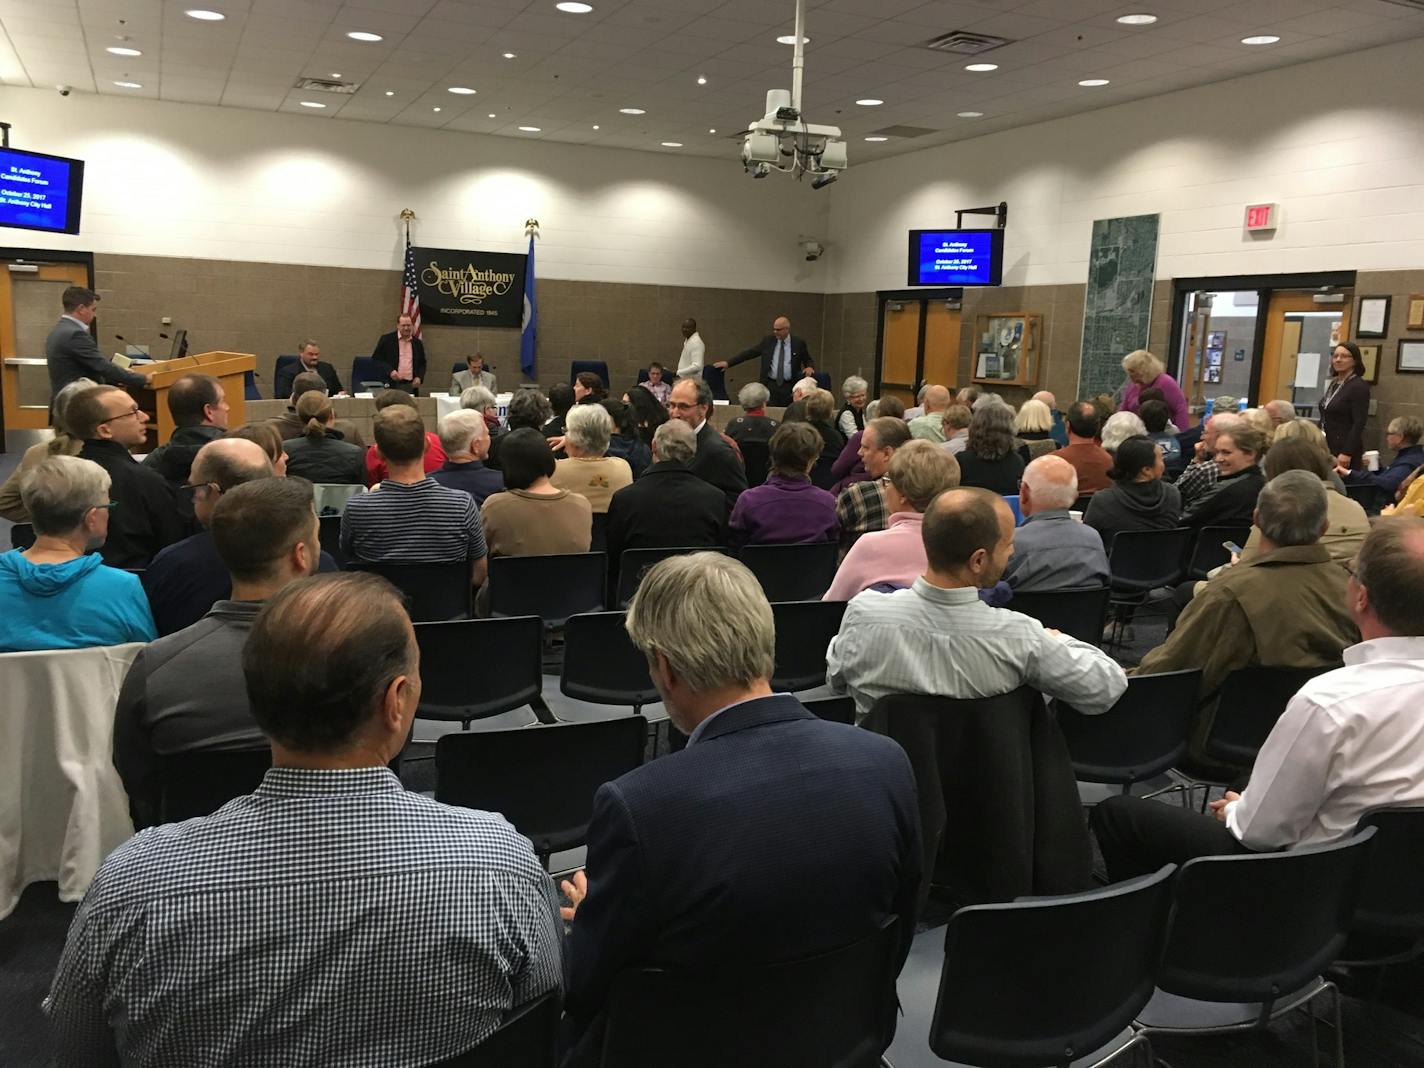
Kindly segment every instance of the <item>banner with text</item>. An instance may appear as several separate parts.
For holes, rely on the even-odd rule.
[[[423,324],[520,328],[522,324],[527,255],[415,247],[414,252],[419,300]]]

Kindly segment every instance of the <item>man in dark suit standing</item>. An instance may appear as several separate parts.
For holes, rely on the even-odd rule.
[[[426,373],[426,355],[422,339],[414,337],[413,321],[409,315],[402,314],[398,319],[396,330],[380,336],[371,357],[378,365],[382,377],[392,387],[413,393],[417,391]]]
[[[98,294],[85,287],[69,286],[61,294],[63,314],[47,337],[45,348],[52,397],[75,379],[88,378],[97,383],[147,388],[150,375],[130,371],[116,365],[102,355],[91,333],[91,326],[97,314]]]
[[[711,388],[699,377],[679,380],[673,387],[668,406],[671,418],[685,422],[692,428],[696,441],[696,452],[689,469],[693,474],[722,491],[728,516],[738,496],[747,489],[745,472],[740,459],[724,441],[709,417],[713,403]]]
[[[774,320],[772,334],[762,339],[758,344],[727,360],[717,362],[714,366],[725,370],[757,357],[761,360],[760,380],[770,392],[770,404],[775,407],[786,407],[791,402],[791,387],[795,380],[815,373],[814,363],[804,340],[791,335],[791,325],[788,318],[782,316]]]
[[[564,1065],[595,1063],[604,1000],[619,970],[649,964],[686,968],[768,964],[820,954],[866,938],[891,916],[899,918],[898,973],[912,942],[921,859],[915,785],[905,751],[882,735],[817,719],[792,695],[771,693],[775,638],[772,612],[757,581],[743,563],[710,551],[664,560],[648,572],[628,610],[626,627],[634,644],[649,658],[650,674],[676,728],[688,736],[685,750],[643,765],[598,789],[589,827],[587,869],[562,885],[573,907],[562,910],[572,925],[566,1007],[574,1052]]]
[[[328,396],[344,395],[344,390],[333,364],[320,360],[320,349],[316,340],[308,338],[301,341],[298,348],[298,364],[285,366],[276,375],[274,380],[273,399],[291,397],[296,376],[303,373],[313,373],[320,376]]]

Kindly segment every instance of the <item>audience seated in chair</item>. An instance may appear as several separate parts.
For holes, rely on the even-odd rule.
[[[328,484],[363,485],[365,481],[365,449],[345,439],[345,435],[337,428],[332,401],[323,393],[311,390],[302,394],[296,401],[296,417],[305,421],[302,433],[284,442],[289,474],[304,478],[313,483]]]
[[[453,372],[448,390],[450,395],[460,396],[468,389],[474,386],[481,386],[494,395],[498,394],[496,375],[485,368],[483,357],[478,351],[466,357],[466,369]]]
[[[419,420],[418,405],[411,394],[399,389],[385,389],[375,397],[374,404],[377,416],[392,406],[406,407]],[[366,484],[373,487],[387,478],[387,465],[376,444],[372,444],[366,451]],[[437,435],[427,431],[423,431],[427,445],[423,460],[424,473],[429,474],[438,469],[444,464],[446,457]]]
[[[1175,483],[1181,496],[1184,509],[1213,490],[1218,480],[1219,471],[1216,459],[1216,445],[1218,433],[1248,425],[1235,410],[1220,410],[1202,420],[1200,437],[1194,446],[1190,460]]]
[[[92,379],[80,378],[67,384],[54,397],[51,406],[55,431],[53,437],[30,446],[25,451],[18,466],[0,486],[0,517],[15,523],[29,523],[30,517],[23,504],[20,490],[25,478],[42,460],[55,455],[78,456],[84,441],[70,431],[66,416],[69,400],[97,384]]]
[[[1196,528],[1207,526],[1248,526],[1265,478],[1259,465],[1265,454],[1268,443],[1267,436],[1239,416],[1231,426],[1218,429],[1215,444],[1216,480],[1214,486],[1184,505],[1181,526]]]
[[[568,458],[558,460],[551,480],[554,487],[581,495],[588,499],[594,514],[606,514],[612,494],[633,482],[630,465],[623,459],[607,455],[614,426],[613,420],[601,403],[579,403],[568,413],[563,446]]]
[[[1092,820],[1111,879],[1124,880],[1199,856],[1285,849],[1329,843],[1352,835],[1360,818],[1375,808],[1424,804],[1424,683],[1424,520],[1397,517],[1378,524],[1363,541],[1353,574],[1339,594],[1360,640],[1343,651],[1345,666],[1308,681],[1290,702],[1258,754],[1246,788],[1212,803],[1210,816],[1141,798],[1114,796],[1095,808]],[[1279,480],[1273,480],[1262,495],[1262,508],[1271,507],[1269,496]]]
[[[547,397],[552,413],[548,420],[541,429],[544,436],[549,438],[562,437],[565,431],[565,420],[569,410],[573,407],[575,401],[574,388],[566,383],[559,382],[550,387]]]
[[[251,715],[241,664],[242,651],[262,604],[290,583],[315,572],[320,555],[318,527],[311,484],[302,478],[276,478],[269,475],[228,487],[216,501],[205,506],[207,531],[201,536],[211,544],[230,578],[230,591],[193,624],[161,638],[141,650],[131,666],[120,693],[114,727],[114,764],[124,782],[137,828],[157,822],[160,802],[159,759],[170,754],[219,749],[265,748],[266,740]],[[196,471],[219,444],[254,446],[249,442],[230,441],[204,447]]]
[[[911,440],[893,453],[883,485],[888,517],[886,530],[867,533],[856,541],[843,559],[823,601],[847,600],[873,586],[910,587],[927,567],[922,528],[923,513],[933,500],[959,484],[959,469],[955,458],[929,441]]]
[[[488,454],[491,441],[486,421],[479,411],[463,409],[447,415],[439,421],[439,436],[447,460],[431,476],[439,485],[468,493],[478,509],[489,496],[504,489],[504,480],[501,472],[488,468],[483,462]]]
[[[1105,549],[1110,549],[1115,535],[1121,531],[1172,529],[1179,524],[1182,503],[1176,487],[1162,480],[1165,468],[1162,446],[1147,435],[1126,438],[1118,447],[1109,474],[1112,485],[1093,494],[1083,517],[1083,524],[1097,532]]]
[[[777,428],[770,440],[771,472],[763,485],[748,489],[738,497],[729,522],[729,537],[733,545],[810,543],[836,540],[839,531],[836,515],[836,500],[829,492],[812,484],[809,474],[823,454],[824,440],[813,423],[787,423]]]
[[[109,854],[78,910],[47,1002],[58,1064],[258,1062],[272,1060],[275,1051],[315,1050],[329,1063],[431,1064],[463,1053],[493,1033],[505,1011],[560,986],[561,937],[553,888],[526,841],[499,815],[447,807],[405,789],[387,766],[408,738],[421,691],[415,634],[394,588],[374,575],[344,574],[299,580],[272,597],[254,623],[241,660],[253,717],[272,743],[273,765],[254,794],[231,801],[217,814],[149,830]]]
[[[836,416],[836,427],[846,439],[863,430],[865,424],[869,385],[865,378],[853,375],[845,379],[842,389],[844,401]]]
[[[636,387],[624,394],[624,400],[629,406],[632,412],[631,417],[638,439],[647,445],[651,446],[654,434],[659,426],[668,421],[669,415],[666,406],[647,390]],[[671,386],[666,387],[670,395]]]
[[[41,461],[26,474],[21,499],[35,530],[35,543],[25,550],[14,549],[0,556],[0,652],[70,649],[149,641],[157,635],[138,577],[108,566],[92,551],[103,545],[110,519],[110,477],[98,464],[76,457],[55,454]]]
[[[486,545],[479,510],[468,493],[442,486],[427,473],[430,441],[415,407],[395,403],[378,412],[374,421],[375,448],[379,451],[381,467],[389,469],[387,477],[372,492],[351,498],[342,514],[340,546],[347,558],[372,563],[398,564],[472,562],[472,584],[482,586],[487,572]]]
[[[485,423],[488,433],[492,438],[498,436],[503,431],[498,414],[498,400],[494,392],[482,385],[471,385],[458,394],[461,409],[474,411],[481,415]]]
[[[1420,443],[1424,434],[1424,422],[1414,416],[1399,416],[1389,421],[1386,433],[1386,444],[1396,451],[1393,459],[1379,471],[1360,470],[1355,472],[1337,465],[1336,471],[1348,485],[1365,485],[1375,487],[1382,501],[1393,503],[1403,482],[1424,463],[1424,446]]]
[[[868,478],[848,485],[837,496],[836,511],[842,549],[846,551],[864,534],[885,529],[888,521],[887,503],[883,480],[895,451],[912,439],[908,426],[900,417],[880,416],[870,421],[863,432],[860,457]]]
[[[1109,585],[1109,567],[1103,543],[1098,533],[1068,514],[1078,495],[1077,475],[1072,465],[1058,455],[1043,455],[1031,462],[1024,472],[1018,503],[1025,520],[1015,533],[1013,551],[1003,577],[1015,593],[1044,592],[1096,588]]]
[[[921,399],[922,413],[907,421],[912,437],[941,444],[946,441],[943,425],[944,413],[951,403],[952,396],[948,388],[940,385],[931,385],[925,390]]]
[[[1030,397],[1020,408],[1014,419],[1013,429],[1020,447],[1027,448],[1031,460],[1052,453],[1059,447],[1052,434],[1054,423],[1052,409],[1040,399]]]
[[[771,691],[775,638],[771,609],[749,569],[722,554],[698,553],[662,561],[648,572],[628,610],[626,627],[633,642],[648,658],[650,674],[676,728],[688,736],[685,750],[644,765],[599,788],[589,828],[587,868],[563,887],[573,906],[562,911],[572,922],[566,1023],[575,1046],[565,1066],[597,1064],[603,1003],[619,970],[652,963],[687,969],[784,961],[830,950],[870,935],[891,915],[899,919],[901,939],[892,970],[897,973],[909,950],[920,871],[920,843],[914,782],[905,753],[885,738],[817,718],[792,696]],[[806,872],[835,873],[807,895]]]
[[[745,472],[739,457],[726,443],[711,421],[712,398],[710,389],[701,378],[679,379],[672,389],[669,410],[671,417],[682,420],[692,427],[697,441],[697,451],[689,470],[723,492],[727,513],[731,513],[738,497],[747,487]]]
[[[553,416],[549,399],[537,389],[521,389],[510,400],[507,411],[504,431],[491,440],[488,457],[485,461],[486,466],[494,470],[503,470],[500,454],[504,438],[512,431],[523,428],[533,429],[543,434],[543,428]],[[665,411],[662,418],[667,419]]]
[[[343,395],[339,389],[333,391],[319,373],[303,371],[293,378],[287,408],[282,414],[271,421],[277,427],[283,440],[301,437],[307,428],[307,421],[302,419],[297,410],[297,404],[301,397],[309,392],[316,392],[328,397]],[[333,419],[332,426],[342,437],[344,441],[364,450],[366,443],[355,424],[349,420]],[[280,392],[276,396],[288,396]]]
[[[156,471],[173,486],[181,485],[186,480],[195,456],[204,445],[222,436],[228,426],[230,409],[221,382],[209,375],[193,373],[180,376],[167,390],[167,402],[175,429],[168,442],[156,446],[142,461],[144,466]]]
[[[765,410],[771,394],[766,386],[759,382],[752,382],[742,387],[738,394],[738,402],[743,409],[743,414],[732,420],[726,428],[726,434],[741,444],[748,441],[768,443],[779,424],[776,420],[767,415]]]
[[[894,417],[903,419],[904,405],[898,397],[887,395],[871,403],[865,409],[863,426],[849,437],[841,453],[834,462],[830,474],[837,480],[830,491],[838,495],[847,486],[853,483],[867,480],[869,476],[860,457],[860,450],[864,435],[864,429],[873,419],[881,417]]]
[[[968,444],[969,428],[973,414],[970,407],[953,402],[942,414],[941,426],[944,439],[941,447],[951,455],[958,456]]]
[[[666,370],[662,364],[656,361],[651,361],[648,366],[646,379],[638,383],[639,387],[650,393],[659,404],[665,408],[670,395],[671,385],[665,380]]]
[[[1167,476],[1173,479],[1179,476],[1186,463],[1177,434],[1169,430],[1169,410],[1163,400],[1143,400],[1139,407],[1138,414],[1143,422],[1147,437],[1161,448],[1163,461]]]
[[[1019,484],[1026,464],[1025,453],[1013,433],[1013,411],[1001,402],[983,403],[972,415],[965,447],[957,455],[962,486],[983,488],[997,494],[1011,496],[1019,492]]]
[[[1127,680],[1121,668],[1097,647],[1047,630],[1037,621],[1020,613],[991,608],[978,595],[1000,579],[1014,548],[1014,515],[1002,498],[985,490],[960,488],[941,493],[927,508],[921,527],[928,567],[911,588],[883,594],[866,591],[848,604],[839,632],[827,649],[827,682],[834,693],[851,693],[863,718],[879,698],[892,694],[916,693],[954,698],[980,697],[1006,693],[1025,685],[1067,702],[1088,715],[1107,711],[1126,688]]]
[[[1112,466],[1112,458],[1099,444],[1097,439],[1102,427],[1102,419],[1096,406],[1090,401],[1078,401],[1070,407],[1067,418],[1069,444],[1053,453],[1073,465],[1077,473],[1079,493],[1094,493],[1110,486],[1108,472]]]
[[[823,442],[821,455],[828,475],[831,466],[845,447],[846,437],[834,423],[836,409],[833,395],[827,390],[817,389],[806,397],[806,421],[821,434]]]
[[[316,339],[306,338],[298,342],[298,359],[274,373],[273,390],[274,398],[290,397],[293,405],[300,394],[295,381],[303,375],[313,375],[321,380],[321,385],[308,388],[317,388],[331,396],[344,395],[344,389],[333,365],[320,359],[320,348]]]
[[[612,421],[612,430],[607,451],[609,457],[622,459],[628,463],[634,480],[640,478],[651,462],[650,442],[645,443],[639,435],[635,410],[627,402],[606,396],[600,403],[608,413]]]

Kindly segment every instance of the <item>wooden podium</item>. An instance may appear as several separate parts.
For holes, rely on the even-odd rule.
[[[256,357],[252,354],[216,351],[192,355],[170,360],[138,365],[133,370],[152,373],[149,389],[131,389],[140,407],[149,415],[150,427],[156,429],[156,439],[149,444],[162,444],[168,441],[175,429],[167,401],[167,391],[176,380],[188,373],[202,373],[216,378],[221,382],[225,398],[230,406],[229,425],[237,426],[245,422],[245,372],[256,369]]]

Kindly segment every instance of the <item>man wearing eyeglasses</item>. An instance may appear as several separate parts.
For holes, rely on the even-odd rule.
[[[722,436],[709,419],[712,403],[710,387],[700,378],[679,379],[672,389],[668,406],[671,418],[686,422],[693,430],[696,441],[696,454],[688,470],[723,492],[729,516],[738,496],[747,488],[745,472],[737,454],[722,440]]]
[[[134,569],[145,568],[157,551],[187,535],[187,522],[181,517],[173,488],[157,472],[141,465],[130,451],[145,446],[147,416],[126,392],[111,386],[98,386],[80,393],[71,400],[65,416],[72,433],[84,441],[80,456],[98,463],[111,477],[111,497],[115,502],[106,542],[100,551],[106,564],[115,567]]]

